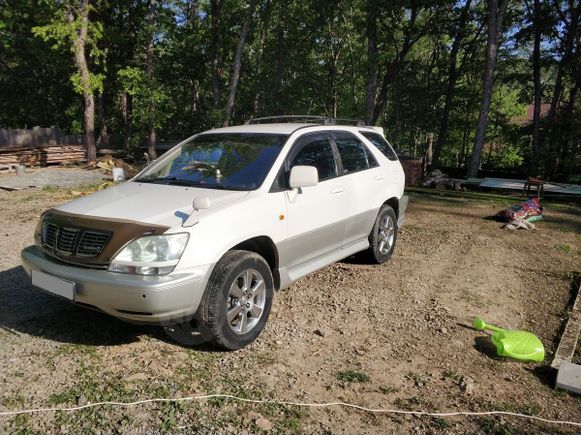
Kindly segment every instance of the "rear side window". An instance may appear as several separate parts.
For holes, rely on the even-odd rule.
[[[346,174],[355,172],[378,166],[377,162],[365,145],[352,135],[337,135],[334,140],[337,146],[342,163],[344,172]]]
[[[298,165],[313,166],[317,168],[319,176],[319,180],[323,181],[337,176],[337,169],[332,147],[329,141],[324,139],[311,142],[303,146],[291,162],[291,168]]]
[[[360,133],[378,148],[389,160],[394,161],[398,161],[397,155],[393,149],[384,137],[380,134],[366,131],[360,131]]]

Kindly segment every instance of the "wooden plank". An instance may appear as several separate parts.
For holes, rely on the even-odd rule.
[[[551,364],[551,368],[559,369],[562,362],[571,362],[575,351],[581,330],[581,293],[578,285],[576,299],[575,301],[559,343],[558,347]]]

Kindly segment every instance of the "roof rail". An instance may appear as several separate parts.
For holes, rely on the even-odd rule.
[[[325,116],[305,115],[281,115],[279,116],[273,116],[254,118],[249,119],[244,123],[247,125],[253,124],[282,123],[315,123],[325,125],[350,124],[360,126],[364,126],[365,124],[362,120],[352,119],[342,119]]]

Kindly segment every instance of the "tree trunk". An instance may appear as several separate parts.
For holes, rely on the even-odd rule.
[[[333,118],[337,118],[339,100],[338,91],[338,76],[339,62],[343,41],[341,37],[334,33],[333,25],[329,23],[327,30],[329,37],[329,56],[327,61],[328,69],[328,73],[330,110],[328,111]]]
[[[156,15],[156,10],[157,4],[156,0],[149,0],[149,5],[147,21],[148,21],[148,38],[146,52],[146,78],[148,86],[149,98],[147,112],[147,125],[148,133],[147,137],[148,151],[148,155],[152,160],[157,158],[156,147],[155,114],[155,102],[152,94],[154,91],[153,75],[154,53],[154,30]]]
[[[565,25],[566,33],[561,59],[559,63],[551,105],[547,117],[547,129],[552,129],[555,123],[556,115],[560,105],[563,94],[564,86],[563,80],[568,66],[573,54],[573,50],[576,38],[581,12],[581,2],[578,2],[574,8],[572,7],[575,2],[568,2],[571,6],[571,19],[569,23]],[[542,147],[545,138],[543,133],[540,137],[540,146]]]
[[[223,126],[228,126],[232,115],[237,89],[240,78],[240,74],[242,63],[242,56],[247,37],[249,32],[256,3],[256,0],[252,0],[249,5],[247,11],[244,23],[241,29],[240,35],[237,47],[233,64],[233,68],[230,87],[229,94],[225,110],[225,116]]]
[[[416,28],[416,22],[419,11],[418,6],[414,6],[410,11],[407,27],[405,31],[404,40],[401,48],[396,55],[394,60],[386,63],[385,71],[378,94],[376,99],[370,124],[374,125],[382,112],[387,101],[388,94],[392,84],[396,82],[402,65],[411,49],[427,31],[430,26],[426,25],[418,33],[414,35]]]
[[[195,21],[197,17],[197,6],[198,0],[188,0],[188,1],[186,5],[186,14],[187,20],[190,24],[191,23]]]
[[[84,96],[84,114],[85,144],[87,151],[87,160],[88,164],[92,164],[96,163],[96,148],[94,130],[94,97],[92,93],[86,93]]]
[[[562,165],[562,172],[564,180],[568,180],[577,160],[577,149],[579,146],[574,139],[574,129],[570,128],[566,128],[567,138],[567,146],[565,147]],[[566,107],[565,117],[568,121],[570,125],[575,122],[573,118],[575,109],[576,99],[577,96],[581,87],[581,78],[578,78],[575,83],[574,87],[571,91],[567,109]]]
[[[575,130],[573,116],[576,98],[581,81],[577,80],[570,91],[568,103],[565,107],[562,119],[560,131],[560,147],[555,160],[554,171],[559,175],[563,176],[565,172],[566,163],[571,161],[569,154],[570,154],[570,145],[574,137],[575,136],[570,133]]]
[[[220,68],[219,53],[220,31],[219,27],[220,23],[221,1],[219,0],[211,0],[210,3],[211,29],[211,36],[210,47],[212,70],[212,90],[213,104],[214,108],[218,108],[220,100]]]
[[[534,0],[533,20],[534,32],[533,63],[534,101],[533,124],[533,135],[532,139],[533,157],[533,161],[531,167],[532,173],[529,175],[536,176],[540,168],[541,152],[540,123],[541,106],[542,102],[541,69],[541,38],[542,34],[541,23],[541,9],[540,0]]]
[[[467,177],[476,177],[479,171],[481,156],[485,140],[486,129],[493,88],[494,74],[496,63],[498,46],[502,31],[502,23],[508,0],[489,0],[488,25],[488,36],[485,67],[485,71],[483,83],[483,92],[480,112],[477,125],[476,137],[474,146],[467,173]]]
[[[87,162],[93,165],[96,161],[96,150],[94,130],[94,98],[91,83],[90,72],[87,65],[85,50],[88,28],[89,0],[82,0],[80,10],[80,28],[76,34],[73,42],[75,63],[80,77],[84,103],[84,113],[83,111],[84,125],[85,145],[87,152]],[[71,23],[75,21],[74,14],[70,8],[67,14],[67,18]]]
[[[433,154],[432,162],[433,168],[438,167],[441,152],[446,142],[449,122],[449,117],[455,93],[455,88],[458,76],[457,66],[458,54],[462,41],[466,34],[466,26],[468,19],[472,0],[468,0],[462,10],[450,54],[450,62],[448,72],[448,81],[444,107],[438,135]]]
[[[264,6],[264,11],[262,19],[262,23],[258,43],[258,48],[256,56],[254,94],[252,105],[252,111],[251,116],[254,117],[260,112],[260,100],[262,87],[259,81],[262,77],[262,67],[263,61],[265,40],[268,32],[272,2],[272,0],[268,0]]]
[[[276,33],[277,48],[276,71],[276,82],[277,84],[275,94],[275,114],[278,115],[285,114],[283,102],[284,94],[284,80],[286,53],[284,18],[283,11],[279,11]]]
[[[97,95],[97,101],[98,113],[100,125],[100,130],[99,135],[96,142],[97,147],[103,146],[107,146],[109,142],[107,123],[105,118],[104,101],[104,97],[102,93]]]
[[[131,148],[132,122],[133,100],[132,95],[127,92],[124,92],[123,97],[122,106],[124,122],[124,130],[125,128],[124,137],[124,146],[127,151]]]
[[[365,121],[367,125],[372,125],[373,119],[373,114],[376,100],[378,76],[377,65],[377,10],[374,6],[375,2],[371,0],[368,0],[367,21],[367,53],[368,59],[367,82],[365,108]]]

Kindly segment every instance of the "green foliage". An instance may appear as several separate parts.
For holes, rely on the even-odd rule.
[[[555,244],[555,249],[560,252],[566,254],[570,254],[572,251],[572,249],[570,245],[561,243],[556,245]]]
[[[346,384],[353,383],[366,383],[370,382],[370,378],[368,374],[364,372],[355,370],[346,370],[338,373],[337,378],[342,382]]]
[[[322,114],[361,119],[366,116],[367,92],[374,59],[377,70],[377,88],[373,99],[379,114],[377,121],[395,147],[421,158],[431,143],[436,144],[443,120],[443,112],[449,87],[454,42],[459,34],[463,37],[455,58],[456,78],[451,99],[447,133],[440,160],[441,166],[464,167],[473,147],[482,91],[488,1],[472,0],[466,23],[461,20],[464,1],[383,2],[358,0],[281,2],[260,0],[257,5],[243,54],[241,76],[235,100],[233,123],[240,123],[251,117],[281,114]],[[105,124],[115,145],[142,141],[152,120],[159,139],[175,140],[222,124],[231,77],[232,64],[248,2],[236,0],[194,2],[186,0],[158,0],[153,21],[148,18],[149,2],[133,0],[106,1],[91,0],[86,49],[90,76],[83,84],[73,60],[74,43],[81,25],[78,1],[0,0],[0,119],[3,127],[58,126],[69,133],[80,133],[83,105],[78,95],[85,90],[98,95],[96,131]],[[524,113],[533,100],[531,55],[535,23],[528,7],[533,3],[510,2],[499,52],[482,162],[487,171],[502,168],[526,172],[535,156],[531,146],[532,128]],[[576,45],[566,66],[560,68],[570,5],[575,2],[541,2],[542,62],[543,101],[552,100],[559,70],[563,85],[559,114],[550,125],[542,125],[545,142],[541,158],[545,172],[564,179],[577,180],[581,163],[581,121],[578,85],[575,74],[581,64],[581,53]],[[369,52],[370,22],[375,22],[377,38],[375,58]],[[152,40],[152,56],[146,55]]]
[[[75,49],[75,43],[79,37],[81,22],[81,18],[78,14],[72,21],[67,18],[67,8],[73,8],[65,2],[60,9],[57,10],[53,19],[48,24],[41,26],[36,26],[31,29],[34,36],[38,37],[47,42],[52,43],[51,48],[55,50],[66,48],[74,55]],[[103,51],[99,48],[98,43],[103,38],[103,25],[99,22],[93,22],[89,20],[85,42],[85,50],[88,54],[88,56],[95,64],[99,64],[100,60],[104,55]],[[89,79],[87,83],[83,83],[80,73],[76,72],[70,78],[76,93],[81,95],[85,92],[94,93],[103,91],[105,75],[100,74],[89,73]],[[89,5],[89,11],[94,11],[93,6]]]

